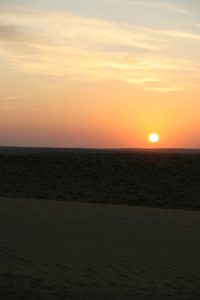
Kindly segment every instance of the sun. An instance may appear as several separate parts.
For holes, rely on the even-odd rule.
[[[151,133],[148,137],[149,142],[153,143],[157,143],[160,139],[159,135],[156,133]]]

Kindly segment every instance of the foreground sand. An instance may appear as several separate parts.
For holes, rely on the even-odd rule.
[[[189,299],[200,300],[200,212],[183,211],[164,209],[130,207],[113,205],[61,202],[50,201],[11,199],[0,199],[0,235],[1,239],[0,252],[0,299],[38,299],[85,299],[89,300],[118,299],[122,300],[131,299]]]

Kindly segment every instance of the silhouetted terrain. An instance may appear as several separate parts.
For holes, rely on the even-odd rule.
[[[200,209],[200,154],[199,150],[155,150],[144,151],[140,150],[132,151],[130,149],[124,150],[112,150],[50,149],[2,148],[0,150],[0,197],[27,198],[34,198],[89,202],[110,203],[157,207],[179,208],[184,209]]]
[[[200,152],[188,150],[134,150],[50,149],[0,148],[0,234],[1,238],[0,257],[0,299],[5,300],[41,300],[107,300],[145,300],[149,299],[196,300],[200,299],[200,242],[199,238],[200,222]],[[189,211],[153,208],[130,207],[121,205],[107,205],[110,203],[143,206],[179,208],[199,211]],[[107,204],[75,203],[76,201],[103,203]],[[62,201],[37,201],[37,199],[64,200]]]

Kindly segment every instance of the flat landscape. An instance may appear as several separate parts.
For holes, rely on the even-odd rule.
[[[200,300],[200,1],[172,0],[80,0],[49,0],[1,0],[0,5],[0,157],[0,300]]]
[[[40,299],[109,300],[133,300],[161,299],[180,300],[200,300],[200,294],[200,212],[165,209],[133,207],[117,205],[47,201],[24,199],[6,199],[0,198],[0,234],[1,238],[0,255],[0,299],[17,300],[26,299]]]
[[[156,207],[200,210],[200,150],[184,150],[177,149],[165,150],[133,150],[129,149],[123,150],[55,149],[11,148],[0,148],[0,197],[46,199],[66,201],[88,202],[132,205],[148,207]]]
[[[200,300],[200,294],[200,154],[199,150],[134,150],[128,149],[122,150],[56,149],[0,148],[0,234],[1,238],[0,255],[0,300],[47,300],[51,299],[62,300],[150,300]]]

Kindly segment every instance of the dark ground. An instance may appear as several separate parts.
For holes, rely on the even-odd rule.
[[[200,294],[200,212],[169,209],[147,208],[102,204],[55,201],[42,201],[34,199],[18,199],[0,198],[0,300],[7,300],[161,300],[200,300]]]
[[[182,150],[111,150],[49,149],[0,148],[0,300],[7,300],[148,300],[200,300],[200,242],[199,238],[200,228],[200,151]],[[135,206],[145,206],[187,209],[191,211],[151,208],[140,208]],[[35,199],[50,199],[63,201],[39,201]],[[88,202],[107,203],[107,205],[76,202]],[[108,203],[133,205],[133,207],[121,205],[108,205]]]
[[[180,150],[151,150],[147,151],[115,150],[46,149],[6,148],[0,148],[0,197],[23,198],[50,199],[68,201],[126,204],[131,205],[151,207],[161,207],[185,209],[200,209],[200,151]]]

